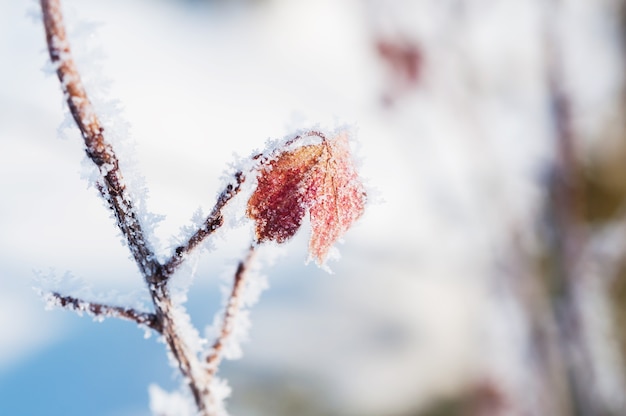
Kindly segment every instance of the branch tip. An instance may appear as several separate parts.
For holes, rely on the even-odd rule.
[[[210,381],[215,375],[219,365],[223,358],[223,351],[227,340],[233,332],[236,320],[241,310],[242,296],[247,280],[248,272],[253,262],[256,251],[257,244],[253,244],[249,247],[245,259],[239,262],[234,278],[234,282],[224,313],[221,330],[209,353],[206,357],[205,361],[208,375]]]
[[[49,304],[80,313],[85,312],[95,317],[99,317],[103,318],[112,317],[129,320],[134,322],[141,326],[146,326],[154,330],[159,333],[162,333],[162,326],[156,314],[152,313],[138,311],[132,308],[128,308],[87,301],[71,296],[64,296],[57,292],[48,292],[45,297]]]

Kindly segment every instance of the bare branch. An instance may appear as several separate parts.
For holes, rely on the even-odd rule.
[[[226,342],[233,331],[237,316],[241,309],[242,296],[249,270],[255,255],[255,245],[251,245],[246,255],[245,259],[240,262],[236,271],[232,290],[227,303],[220,333],[206,359],[207,369],[210,379],[214,376],[223,357],[223,350]]]
[[[229,201],[240,192],[242,183],[246,180],[242,172],[235,173],[235,183],[229,183],[220,195],[210,214],[206,218],[201,228],[198,229],[186,243],[176,248],[172,256],[163,266],[163,273],[166,278],[170,276],[184,260],[186,256],[192,251],[203,241],[219,228],[223,225],[223,221],[222,210]]]
[[[133,256],[146,280],[158,275],[159,265],[145,238],[145,234],[138,220],[138,216],[126,189],[125,182],[119,166],[119,162],[110,143],[105,140],[103,128],[88,97],[70,50],[62,15],[59,0],[41,0],[46,37],[50,57],[62,86],[69,109],[83,137],[87,155],[99,169],[101,179],[98,188],[114,213],[119,227],[126,239]]]
[[[78,298],[70,296],[64,296],[56,292],[52,292],[47,294],[46,298],[57,306],[70,310],[78,312],[86,312],[96,317],[114,317],[133,321],[140,325],[146,326],[160,333],[162,332],[162,327],[155,313],[139,312],[132,308],[127,308],[82,300]]]

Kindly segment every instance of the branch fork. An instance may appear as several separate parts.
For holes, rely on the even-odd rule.
[[[220,194],[214,207],[201,226],[186,242],[178,247],[167,261],[160,263],[147,241],[134,204],[129,194],[113,146],[105,139],[105,131],[89,99],[72,56],[64,24],[59,0],[41,0],[48,50],[70,111],[84,141],[86,154],[97,167],[100,174],[97,189],[114,215],[118,226],[148,287],[155,312],[145,312],[127,308],[88,301],[54,292],[47,294],[48,300],[54,305],[80,313],[85,312],[98,318],[112,317],[129,320],[152,329],[163,336],[170,351],[178,363],[179,368],[191,391],[200,414],[204,416],[214,415],[215,405],[210,386],[220,361],[225,338],[230,335],[233,320],[239,309],[241,292],[253,255],[254,247],[250,246],[249,255],[239,265],[235,278],[235,282],[221,332],[204,362],[198,357],[179,332],[179,326],[168,286],[169,279],[185,261],[189,254],[223,225],[222,209],[238,194],[245,179],[242,172],[235,173],[233,180]]]
[[[349,150],[349,137],[347,131],[339,131],[331,138],[318,131],[309,131],[285,141],[271,149],[252,158],[254,166],[244,170],[256,173],[255,189],[247,203],[246,216],[255,222],[255,237],[237,268],[218,335],[210,348],[203,353],[196,351],[183,335],[189,319],[173,303],[168,284],[172,275],[188,258],[189,254],[224,224],[223,208],[239,193],[246,179],[243,171],[237,172],[219,195],[212,210],[187,241],[175,248],[169,259],[160,263],[148,241],[135,205],[127,189],[117,156],[89,99],[72,56],[63,21],[59,0],[40,0],[50,58],[60,81],[68,107],[83,137],[86,154],[96,166],[100,175],[96,187],[111,211],[148,288],[155,312],[148,312],[88,301],[57,293],[47,294],[52,304],[81,313],[86,312],[98,318],[113,317],[129,320],[152,329],[161,334],[194,398],[200,416],[215,416],[221,413],[221,399],[215,391],[218,384],[215,377],[223,357],[227,341],[232,335],[244,301],[243,297],[258,244],[270,241],[282,243],[294,236],[308,212],[312,231],[309,243],[309,256],[323,267],[333,245],[363,213],[367,195],[355,169]]]

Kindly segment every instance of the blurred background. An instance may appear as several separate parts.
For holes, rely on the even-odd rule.
[[[301,128],[350,126],[358,141],[356,152],[371,198],[364,216],[339,245],[341,260],[330,264],[334,275],[306,264],[307,229],[284,247],[266,247],[260,257],[270,285],[251,312],[252,327],[242,360],[223,363],[220,373],[234,389],[227,405],[232,415],[422,416],[427,415],[626,415],[625,361],[626,343],[626,121],[624,117],[624,2],[620,0],[186,0],[64,0],[63,4],[76,61],[108,132],[125,161],[126,176],[148,189],[147,210],[164,217],[154,228],[153,242],[166,255],[196,210],[211,208],[229,163]],[[144,285],[103,203],[83,177],[89,174],[79,135],[70,118],[48,61],[38,3],[0,0],[0,333],[0,415],[149,415],[149,384],[172,390],[178,387],[177,370],[169,366],[164,345],[130,323],[114,320],[99,323],[63,310],[48,311],[32,286],[81,281],[97,297],[135,304],[147,300]],[[199,329],[210,323],[220,304],[220,290],[247,246],[250,224],[228,229],[177,280],[195,276],[186,306]]]

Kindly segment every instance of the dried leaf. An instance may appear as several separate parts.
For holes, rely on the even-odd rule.
[[[324,139],[318,144],[303,146],[294,150],[283,152],[262,167],[258,179],[258,186],[248,202],[247,215],[255,221],[256,237],[259,242],[274,241],[281,243],[292,237],[298,231],[307,208],[311,219],[312,233],[309,243],[309,255],[319,264],[323,264],[331,247],[349,228],[354,221],[360,217],[364,209],[365,197],[364,189],[354,168],[350,154],[347,134],[343,133],[332,139]]]
[[[311,219],[312,233],[309,243],[309,252],[311,257],[315,259],[318,264],[322,264],[334,242],[338,240],[363,213],[365,201],[365,191],[356,171],[350,153],[347,133],[342,133],[331,141],[328,141],[325,147],[325,157],[320,158],[320,163],[314,168],[315,174],[311,175],[312,182],[309,186],[308,192],[309,210]]]

